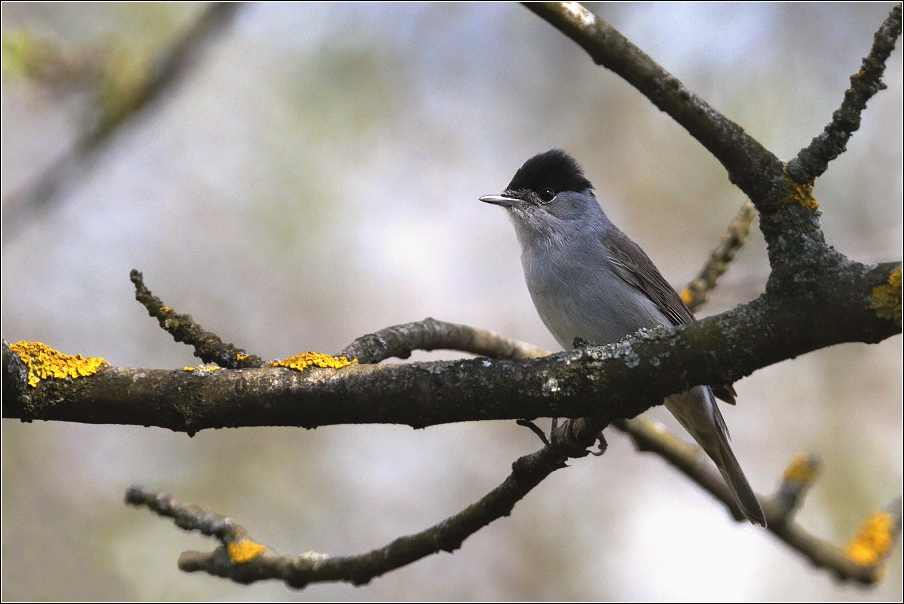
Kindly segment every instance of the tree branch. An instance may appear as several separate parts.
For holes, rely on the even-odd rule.
[[[894,542],[900,538],[900,520],[888,530],[885,548],[870,564],[861,564],[852,559],[846,548],[836,546],[809,533],[794,520],[794,515],[816,476],[818,463],[811,457],[804,456],[793,461],[787,470],[777,492],[770,497],[758,496],[767,520],[767,530],[790,547],[799,552],[817,567],[831,571],[839,580],[851,580],[866,584],[876,583],[882,577],[884,561]],[[700,448],[682,441],[655,423],[640,417],[616,421],[613,425],[630,436],[639,451],[655,453],[725,505],[736,520],[744,522],[744,517],[738,508],[735,500],[718,471],[705,461],[706,456]]]
[[[138,84],[129,90],[126,98],[122,98],[113,110],[106,110],[91,128],[84,132],[66,153],[33,179],[7,195],[2,204],[3,241],[7,243],[20,233],[26,222],[47,209],[66,187],[70,185],[95,158],[122,126],[151,106],[183,78],[207,44],[231,22],[242,3],[219,2],[210,4],[187,31],[164,50],[147,73],[141,75]]]
[[[869,100],[878,92],[886,88],[882,80],[886,63],[902,30],[902,4],[896,4],[875,35],[873,44],[868,56],[863,59],[860,70],[850,77],[851,87],[845,91],[844,98],[839,109],[834,112],[831,120],[822,133],[811,141],[810,145],[800,151],[797,156],[788,163],[787,169],[792,178],[799,184],[809,183],[824,173],[829,163],[846,150],[846,144],[852,135],[860,126],[860,116]]]
[[[728,172],[729,179],[748,195],[761,216],[760,227],[767,242],[770,265],[773,269],[768,287],[800,287],[802,273],[817,273],[826,268],[848,261],[826,245],[818,220],[818,207],[809,184],[802,184],[788,175],[782,162],[740,127],[702,100],[609,24],[577,3],[530,3],[525,6],[583,47],[596,63],[610,69],[636,88],[654,104],[681,125],[722,163]],[[893,27],[879,37],[886,40],[895,35]]]
[[[104,367],[86,379],[45,379],[34,388],[18,380],[16,374],[4,373],[4,391],[16,394],[4,400],[3,417],[10,418],[149,425],[193,433],[206,428],[275,425],[311,427],[343,423],[400,423],[418,427],[452,422],[533,417],[594,417],[605,422],[637,415],[673,393],[701,383],[731,383],[763,367],[831,345],[846,342],[877,342],[901,332],[900,322],[881,316],[869,306],[874,288],[886,286],[894,274],[901,275],[898,263],[854,269],[850,266],[811,289],[806,297],[784,297],[768,293],[731,311],[685,326],[644,330],[614,345],[585,347],[541,358],[510,361],[484,358],[390,366],[354,365],[338,369],[309,368],[302,372],[283,368],[256,368],[198,373],[194,372]],[[4,346],[4,368],[10,353]]]
[[[246,538],[246,531],[227,519],[192,506],[183,506],[166,495],[158,495],[133,486],[127,494],[127,502],[136,505],[145,505],[160,515],[175,517],[177,525],[186,530],[199,530],[206,535],[218,537],[222,545],[211,552],[185,552],[179,558],[179,569],[189,572],[201,571],[242,583],[278,578],[292,588],[302,588],[313,582],[340,581],[361,585],[380,575],[441,551],[451,552],[459,548],[465,539],[496,519],[510,514],[515,504],[551,473],[565,466],[566,457],[587,455],[585,448],[566,441],[560,441],[519,459],[512,466],[512,472],[506,480],[478,501],[458,513],[419,533],[399,538],[386,546],[361,555],[334,557],[310,552],[297,556],[280,556],[268,548]],[[254,554],[247,558],[243,555],[247,550]]]
[[[553,471],[562,467],[566,458],[584,456],[595,438],[596,425],[573,435],[571,439],[559,438],[536,453],[523,457],[513,464],[513,472],[503,483],[478,502],[438,524],[416,534],[400,538],[385,547],[360,555],[332,558],[324,554],[308,552],[299,556],[280,556],[265,546],[248,538],[245,530],[228,519],[172,500],[168,495],[151,493],[138,488],[130,489],[126,497],[127,502],[148,507],[160,515],[174,517],[177,525],[186,530],[196,530],[220,540],[221,546],[210,552],[185,552],[180,556],[179,569],[188,572],[202,571],[241,583],[270,579],[282,580],[292,587],[301,588],[312,582],[343,581],[361,585],[380,575],[440,551],[454,551],[469,536],[501,516],[509,514],[516,503]],[[793,516],[816,475],[817,460],[804,456],[790,465],[778,491],[772,498],[762,498],[770,532],[812,561],[816,566],[830,570],[841,580],[854,580],[867,584],[877,581],[881,575],[884,558],[900,535],[900,517],[888,531],[884,548],[871,564],[860,564],[852,560],[848,552],[809,534],[793,521]],[[699,447],[685,443],[653,423],[642,418],[615,422],[616,427],[630,435],[639,450],[655,452],[726,505],[737,520],[744,519],[720,476],[706,463]],[[384,335],[398,334],[401,330],[389,328],[370,336],[380,343]],[[507,339],[497,336],[499,343],[486,342],[493,348],[506,345]],[[415,323],[406,325],[409,333],[417,333],[420,327]],[[436,339],[433,343],[443,348],[455,347]]]
[[[751,202],[746,201],[729,225],[719,244],[711,253],[708,261],[697,275],[680,293],[682,300],[693,311],[705,303],[707,293],[716,287],[719,278],[725,271],[737,252],[745,243],[755,216],[755,208]]]
[[[656,106],[674,119],[707,149],[727,169],[730,180],[749,196],[761,212],[781,196],[782,164],[778,158],[745,132],[741,127],[721,114],[689,89],[611,25],[576,2],[524,3],[524,6],[545,20],[575,42],[588,53],[596,64],[608,68],[636,88]]]
[[[358,339],[344,351],[367,362],[339,369],[243,368],[190,372],[103,367],[92,377],[42,380],[35,388],[28,385],[22,360],[3,343],[3,417],[152,425],[193,433],[211,427],[265,425],[317,426],[338,423],[403,423],[416,427],[448,422],[545,416],[580,418],[553,432],[550,445],[517,461],[506,481],[472,506],[429,529],[358,557],[330,558],[315,554],[284,558],[246,537],[246,531],[228,520],[136,488],[129,491],[128,501],[176,518],[179,525],[218,538],[223,546],[212,553],[187,553],[179,560],[182,570],[202,570],[244,582],[277,577],[298,588],[313,581],[342,580],[358,584],[431,553],[454,550],[472,533],[510,511],[517,501],[570,457],[583,456],[607,423],[618,420],[640,449],[654,450],[733,509],[734,501],[713,470],[700,465],[697,448],[671,442],[648,423],[627,419],[694,384],[732,382],[770,364],[841,342],[877,342],[901,332],[901,264],[865,265],[852,262],[824,245],[811,188],[788,178],[779,159],[696,96],[609,25],[576,4],[528,6],[583,46],[595,60],[621,75],[676,120],[718,158],[759,211],[773,270],[763,296],[723,314],[684,327],[643,330],[615,345],[587,347],[539,358],[540,350],[472,328],[428,320],[395,327]],[[776,496],[763,502],[772,532],[817,563],[842,577],[871,582],[900,529],[900,513],[867,525],[845,554],[805,533],[792,520],[809,483],[789,471]],[[144,288],[137,273],[136,294],[169,332],[201,349],[201,343],[211,341],[211,354],[233,363],[239,354],[185,316],[175,314]],[[478,359],[390,366],[372,365],[389,356],[407,357],[412,349],[457,348],[505,360]],[[725,241],[714,253],[689,301],[699,304],[744,238]],[[814,156],[826,151],[814,143]],[[745,232],[742,219],[734,233]]]
[[[145,286],[142,273],[134,269],[130,273],[130,279],[134,285],[136,292],[135,297],[147,310],[149,315],[157,319],[161,328],[170,333],[176,342],[182,342],[194,348],[194,355],[207,363],[215,363],[221,367],[233,369],[263,367],[265,362],[260,358],[230,344],[225,344],[217,335],[207,331],[197,324],[190,315],[177,313],[170,307],[166,305]]]
[[[428,317],[422,321],[393,326],[359,338],[336,355],[357,359],[359,363],[374,364],[391,357],[407,359],[413,350],[431,351],[437,349],[449,349],[469,353],[494,359],[528,359],[546,356],[548,352],[526,343],[503,337],[492,332],[467,326],[443,322]]]

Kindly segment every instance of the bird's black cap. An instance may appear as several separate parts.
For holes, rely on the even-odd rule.
[[[537,192],[547,188],[551,189],[556,193],[567,191],[581,192],[594,188],[584,175],[583,170],[575,159],[562,149],[554,149],[549,151],[536,155],[525,162],[519,169],[506,189],[506,193],[528,190]]]

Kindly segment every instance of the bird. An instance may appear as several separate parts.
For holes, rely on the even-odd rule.
[[[518,170],[502,194],[479,197],[480,201],[504,207],[514,225],[521,250],[521,260],[528,289],[540,318],[562,348],[570,349],[577,338],[593,344],[614,343],[642,328],[682,325],[695,322],[694,315],[640,247],[611,222],[595,197],[594,188],[577,161],[564,150],[553,149],[528,159]],[[742,513],[751,523],[766,527],[765,515],[730,446],[728,430],[715,399],[717,395],[733,405],[735,392],[731,386],[698,385],[682,393],[669,396],[664,401],[665,406],[715,463],[730,489]]]

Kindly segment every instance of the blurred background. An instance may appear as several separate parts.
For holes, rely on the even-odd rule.
[[[120,123],[148,69],[194,28],[209,6],[188,4],[3,4],[2,147],[2,338],[40,340],[64,352],[105,357],[112,365],[163,368],[198,364],[189,347],[174,342],[133,298],[129,269],[140,269],[154,294],[223,338],[267,359],[309,350],[336,352],[362,334],[427,316],[479,326],[556,351],[526,292],[515,234],[503,210],[477,202],[478,196],[501,192],[523,160],[552,147],[566,148],[581,161],[610,217],[645,249],[677,289],[694,276],[744,200],[718,163],[683,130],[614,74],[596,67],[583,51],[525,8],[513,4],[249,5],[214,29],[150,106]],[[2,421],[2,596],[4,600],[305,600],[482,599],[901,600],[901,545],[894,550],[885,581],[873,588],[839,584],[762,530],[734,522],[721,506],[654,456],[636,453],[625,436],[612,431],[606,456],[581,459],[550,477],[505,517],[466,540],[458,552],[430,557],[359,587],[329,584],[294,592],[276,581],[247,586],[176,570],[179,552],[216,544],[121,500],[130,483],[161,490],[237,520],[257,539],[287,555],[312,550],[338,556],[364,552],[434,524],[477,499],[507,476],[512,460],[539,447],[537,437],[510,421],[415,429],[399,426],[231,429],[186,436],[157,428]],[[695,91],[787,161],[829,121],[892,4],[681,4],[591,7]],[[902,493],[902,346],[900,336],[877,345],[842,345],[765,369],[738,383],[739,406],[723,408],[741,464],[758,493],[772,493],[788,460],[801,451],[819,454],[825,469],[798,517],[813,534],[843,545],[871,511]],[[902,258],[902,62],[900,48],[889,59],[885,89],[870,102],[860,130],[815,187],[828,242],[857,261],[878,262]],[[760,294],[768,274],[764,243],[756,229],[700,315],[719,313]],[[647,414],[679,429],[661,406]],[[415,361],[456,357],[449,352],[415,355]]]

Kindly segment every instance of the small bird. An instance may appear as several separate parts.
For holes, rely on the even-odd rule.
[[[577,337],[598,344],[614,343],[642,328],[686,324],[696,321],[693,314],[639,246],[612,224],[595,198],[592,185],[575,159],[563,150],[555,149],[534,156],[523,164],[502,194],[480,197],[481,201],[505,207],[512,220],[521,249],[521,260],[529,292],[541,319],[560,345],[568,350]],[[717,405],[712,386],[700,385],[665,399],[665,406],[713,460],[729,486],[743,514],[752,523],[765,526],[766,520],[761,507],[730,447],[728,429]],[[734,404],[734,390],[728,385],[714,388],[718,397]]]

